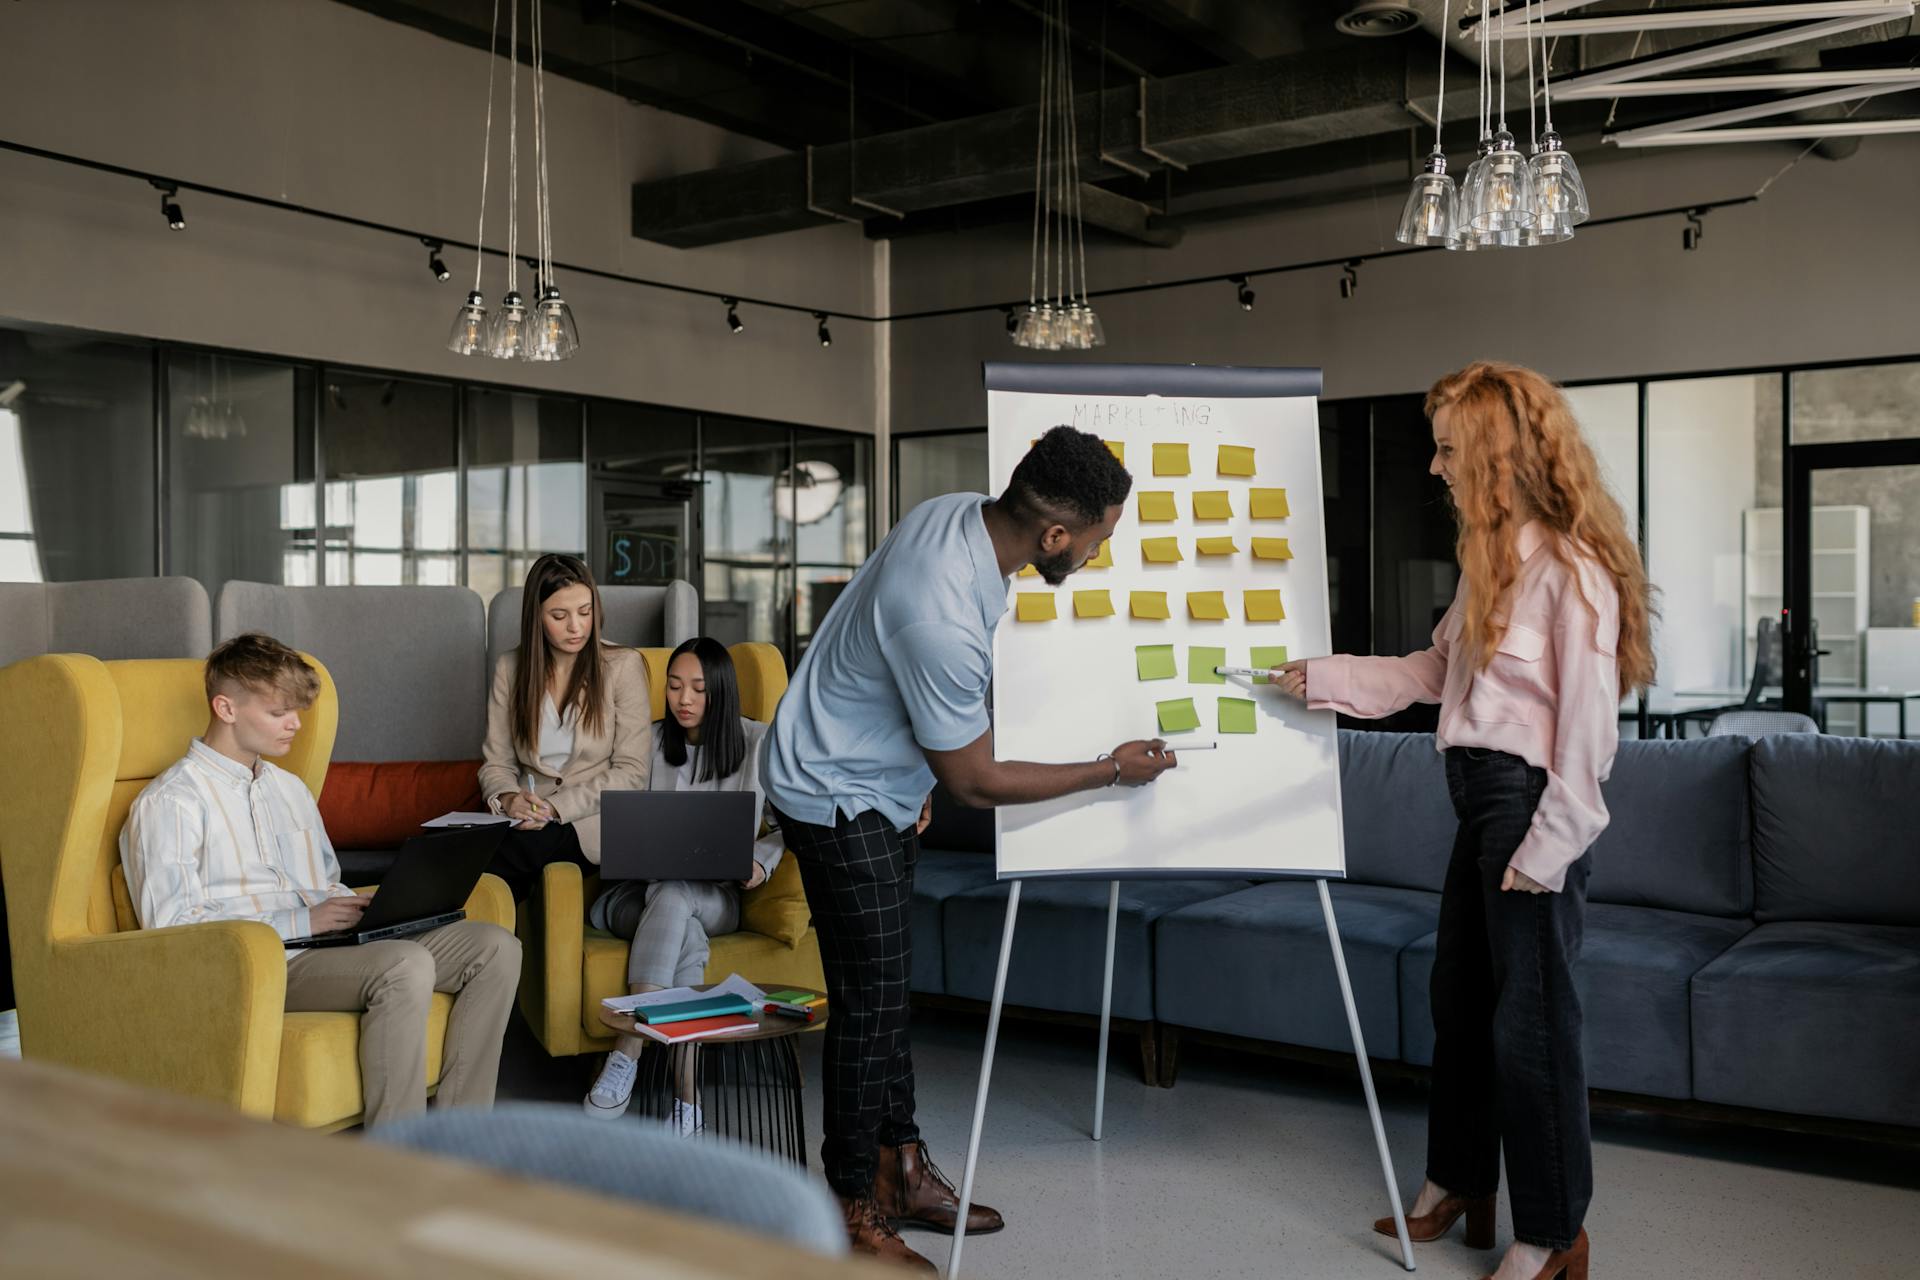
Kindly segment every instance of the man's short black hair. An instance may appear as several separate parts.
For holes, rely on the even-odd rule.
[[[1100,437],[1061,424],[1046,431],[1018,464],[1000,501],[1006,509],[1033,519],[1092,526],[1104,519],[1109,508],[1124,503],[1131,489],[1132,477]]]

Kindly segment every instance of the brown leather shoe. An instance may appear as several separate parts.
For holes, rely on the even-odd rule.
[[[959,1192],[927,1155],[925,1142],[919,1141],[896,1147],[879,1147],[873,1196],[890,1219],[952,1234],[957,1220]],[[975,1202],[969,1208],[966,1231],[970,1236],[1000,1231],[1005,1226],[1000,1212]]]
[[[1469,1248],[1490,1249],[1494,1247],[1497,1198],[1493,1196],[1474,1198],[1448,1194],[1428,1213],[1418,1216],[1410,1215],[1406,1218],[1410,1241],[1427,1244],[1446,1235],[1463,1213],[1467,1220],[1465,1240]],[[1392,1217],[1383,1217],[1374,1222],[1375,1232],[1397,1239],[1396,1223]]]
[[[935,1264],[908,1246],[882,1213],[874,1198],[870,1195],[854,1198],[840,1196],[852,1252],[884,1262],[936,1275],[940,1272]]]
[[[1589,1270],[1589,1239],[1583,1227],[1570,1248],[1552,1253],[1536,1276],[1534,1280],[1588,1280]],[[1491,1274],[1483,1280],[1494,1280]]]

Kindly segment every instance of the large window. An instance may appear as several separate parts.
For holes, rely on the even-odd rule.
[[[50,582],[149,575],[155,571],[153,351],[150,347],[77,335],[0,330],[0,580]]]
[[[326,509],[326,582],[335,585],[450,585],[460,581],[455,394],[449,385],[328,370],[321,409]]]
[[[168,538],[167,571],[198,578],[213,596],[227,580],[310,585],[317,582],[312,371],[304,366],[176,350],[167,359]]]
[[[476,387],[466,392],[466,485],[468,550],[467,583],[488,601],[504,587],[520,583],[536,558],[545,553],[586,554],[582,410],[578,401]]]

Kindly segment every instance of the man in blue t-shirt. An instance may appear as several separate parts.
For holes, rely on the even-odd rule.
[[[1177,762],[1161,740],[1127,742],[1090,763],[1044,764],[995,760],[987,704],[994,631],[1006,609],[1010,575],[1029,563],[1049,585],[1059,586],[1112,535],[1132,479],[1100,438],[1061,425],[1047,432],[1020,462],[1000,499],[962,493],[929,500],[907,515],[850,582],[814,636],[765,740],[762,776],[802,875],[823,955],[831,1016],[823,1049],[824,1162],[828,1180],[842,1200],[854,1250],[932,1271],[934,1266],[902,1241],[893,1225],[901,1220],[949,1232],[957,1225],[958,1193],[930,1162],[915,1122],[911,1061],[908,1047],[911,889],[918,837],[930,817],[930,792],[937,779],[958,802],[974,807],[1037,802],[1107,786],[1148,784]],[[1004,1223],[996,1211],[974,1204],[968,1215],[968,1233],[998,1230]]]

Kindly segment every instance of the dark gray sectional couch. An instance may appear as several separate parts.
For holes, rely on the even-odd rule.
[[[1627,1094],[1883,1124],[1920,1126],[1920,744],[1786,734],[1765,739],[1623,742],[1606,794],[1613,822],[1595,847],[1582,975],[1590,1087]],[[1123,882],[1113,1009],[1119,1019],[1339,1052],[1352,1049],[1312,881]],[[1428,987],[1440,887],[1456,824],[1430,735],[1343,733],[1341,755],[1349,877],[1331,888],[1370,1057],[1427,1066],[1433,1050]],[[993,881],[991,816],[940,804],[923,844],[915,882],[915,992],[983,1001],[990,997],[1008,888]],[[1108,883],[1042,880],[1025,888],[1006,998],[1011,1007],[1080,1015],[1098,1014]]]

